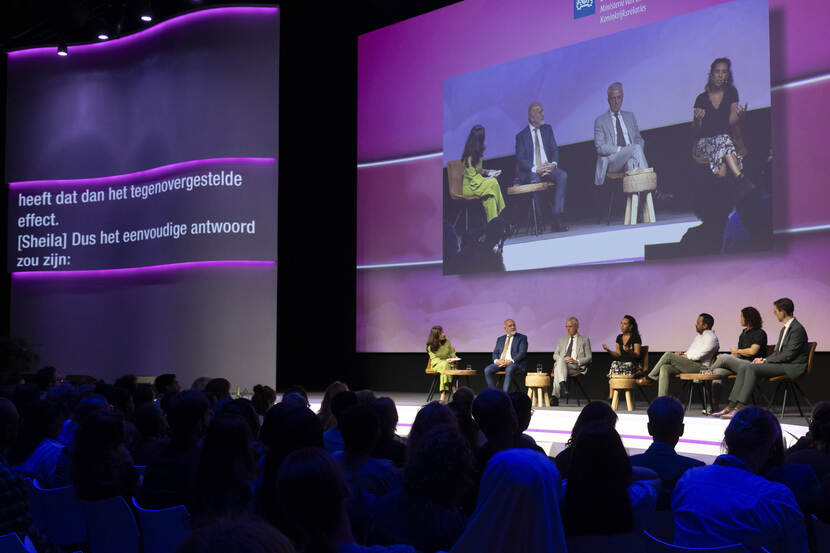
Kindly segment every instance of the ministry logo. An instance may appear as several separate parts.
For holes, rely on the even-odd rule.
[[[594,14],[595,12],[595,0],[574,0],[574,19],[579,18]]]

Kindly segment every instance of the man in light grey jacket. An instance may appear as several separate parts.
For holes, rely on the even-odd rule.
[[[640,134],[636,119],[633,112],[621,110],[623,99],[622,83],[614,82],[608,88],[608,98],[609,110],[596,118],[594,125],[594,141],[598,156],[597,160],[595,178],[595,185],[599,186],[604,184],[607,171],[617,172],[623,170],[646,169],[648,164],[644,155],[644,141]]]
[[[567,394],[567,380],[569,375],[577,373],[585,374],[592,361],[592,352],[589,338],[578,334],[579,322],[576,317],[569,317],[566,322],[567,335],[559,340],[557,347],[553,354],[554,364],[552,379],[553,394],[552,405],[558,405],[559,394]]]

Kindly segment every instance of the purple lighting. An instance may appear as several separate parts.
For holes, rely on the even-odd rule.
[[[85,55],[104,52],[110,53],[120,48],[136,45],[152,40],[156,40],[164,33],[180,29],[190,25],[207,21],[220,21],[226,18],[236,16],[253,16],[266,17],[278,14],[278,7],[224,7],[196,11],[163,21],[147,29],[103,43],[96,43],[73,46],[73,55]],[[9,60],[42,60],[52,56],[50,47],[42,47],[13,51],[8,53]]]
[[[220,261],[208,261],[186,262],[170,264],[128,268],[69,271],[44,271],[12,272],[12,280],[21,279],[30,280],[79,278],[110,277],[127,277],[144,274],[153,274],[177,272],[203,267],[210,268],[239,268],[276,266],[276,261],[250,260],[224,260]]]
[[[198,169],[205,167],[219,165],[265,165],[277,163],[275,158],[214,158],[181,162],[132,173],[103,177],[97,177],[82,179],[65,179],[9,182],[9,190],[15,190],[48,186],[105,186],[161,178],[175,172]]]

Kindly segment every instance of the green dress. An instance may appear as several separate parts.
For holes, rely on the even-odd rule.
[[[480,160],[477,165],[472,166],[470,157],[464,160],[464,173],[462,179],[462,194],[466,196],[476,196],[480,198],[486,213],[486,217],[488,222],[499,215],[505,209],[505,202],[497,179],[492,177],[485,177],[482,173],[482,161]]]
[[[440,391],[451,391],[452,376],[443,374],[445,370],[454,368],[452,365],[445,360],[456,356],[456,352],[448,339],[434,353],[428,346],[427,349],[432,369],[440,373]]]

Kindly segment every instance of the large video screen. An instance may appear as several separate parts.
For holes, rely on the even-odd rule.
[[[796,314],[822,349],[830,334],[821,306],[830,302],[830,222],[822,146],[829,111],[823,99],[830,91],[830,58],[821,29],[830,24],[830,5],[793,3],[782,0],[625,0],[526,0],[521,6],[488,0],[468,0],[358,37],[358,126],[356,350],[368,352],[423,352],[430,326],[442,325],[458,351],[490,351],[508,316],[528,338],[530,351],[553,351],[568,316],[580,318],[580,331],[596,344],[613,343],[622,314],[636,317],[645,343],[658,352],[687,347],[699,312],[712,313],[722,345],[734,342],[740,331],[739,309],[755,305],[771,322],[771,301],[784,296],[794,299]],[[727,103],[740,109],[737,134],[726,116],[726,135],[741,158],[742,183],[735,174],[717,175],[703,153],[692,149],[704,135],[694,124],[696,111],[720,105],[706,89],[714,60],[729,58],[733,88]],[[555,178],[533,190],[512,190],[532,183],[518,176],[517,134],[530,128],[529,111],[536,101],[543,107],[543,119],[557,143],[558,167],[568,175],[559,213]],[[492,170],[504,203],[503,211],[489,221],[482,196],[465,194],[462,156],[474,126],[484,128],[481,171]],[[635,120],[647,167],[624,164],[603,179],[598,157],[636,143]],[[619,96],[623,142],[618,144],[616,126],[610,127],[609,86],[622,84]],[[542,136],[539,166],[557,161]],[[532,140],[523,140],[525,165],[537,162]],[[707,149],[721,149],[723,142],[711,141]]]

